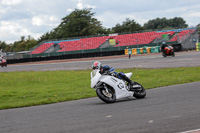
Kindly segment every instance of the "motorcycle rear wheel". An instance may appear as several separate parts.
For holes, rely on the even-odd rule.
[[[173,57],[175,57],[175,53],[173,51],[172,56]]]
[[[133,96],[138,99],[141,99],[145,97],[146,95],[146,91],[142,85],[136,82],[135,83],[135,84],[141,86],[140,88],[139,88],[135,91],[134,92]],[[137,90],[138,90],[138,91],[137,92]]]
[[[106,103],[113,103],[117,100],[116,99],[115,93],[113,89],[108,88],[109,93],[106,93],[106,89],[104,88],[98,88],[96,91],[97,96],[103,101]]]

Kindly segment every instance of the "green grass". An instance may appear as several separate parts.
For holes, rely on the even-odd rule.
[[[90,88],[90,70],[83,70],[79,71],[58,71],[28,72],[0,72],[0,109],[5,109],[12,108],[29,106],[47,104],[53,103],[73,100],[86,98],[91,97],[95,97],[96,95],[95,90]],[[120,71],[127,72],[133,72],[133,75],[131,79],[142,84],[146,89],[154,88],[164,86],[179,84],[200,81],[200,67],[191,67],[187,68],[179,68],[157,69],[125,69],[117,70],[119,73]]]

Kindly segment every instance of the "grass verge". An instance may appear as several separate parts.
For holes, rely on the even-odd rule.
[[[90,88],[90,70],[83,70],[79,71],[57,71],[27,72],[0,72],[0,109],[4,109],[30,106],[46,104],[73,100],[87,98],[97,96],[94,90]],[[123,71],[124,73],[129,72],[133,72],[133,75],[131,79],[142,84],[145,89],[155,88],[158,87],[179,84],[200,81],[200,77],[199,70],[200,72],[200,67],[188,67],[186,68],[178,68],[156,69],[135,69],[137,68],[129,69],[123,69],[117,70],[118,72]]]

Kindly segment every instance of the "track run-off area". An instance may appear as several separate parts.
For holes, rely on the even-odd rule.
[[[85,99],[59,103],[37,106],[12,109],[0,110],[0,133],[122,133],[120,132],[129,133],[200,133],[200,123],[200,82],[193,82],[195,83],[190,83],[156,88],[147,90],[147,95],[145,99],[138,99],[132,98],[120,100],[113,104],[105,104],[97,97]],[[104,64],[111,65],[117,69],[128,68],[161,68],[184,67],[200,66],[200,52],[177,52],[175,57],[162,57],[160,53],[158,54],[140,55],[132,56],[130,60],[127,56],[99,57],[95,58],[77,59],[53,61],[47,61],[31,63],[25,63],[8,65],[8,67],[0,68],[0,72],[25,71],[43,71],[66,70],[76,70],[91,69],[92,63],[96,60],[100,61]]]

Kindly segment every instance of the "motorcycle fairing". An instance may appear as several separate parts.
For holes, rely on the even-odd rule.
[[[128,87],[123,80],[121,80],[112,76],[105,75],[104,77],[104,75],[100,78],[100,82],[102,82],[112,87],[113,87],[114,91],[115,89],[116,99],[119,99],[125,97],[133,96],[134,93],[130,91],[127,90],[127,86]]]
[[[95,88],[95,85],[98,83],[101,76],[102,75],[98,72],[100,71],[92,71],[91,74],[91,88]]]

